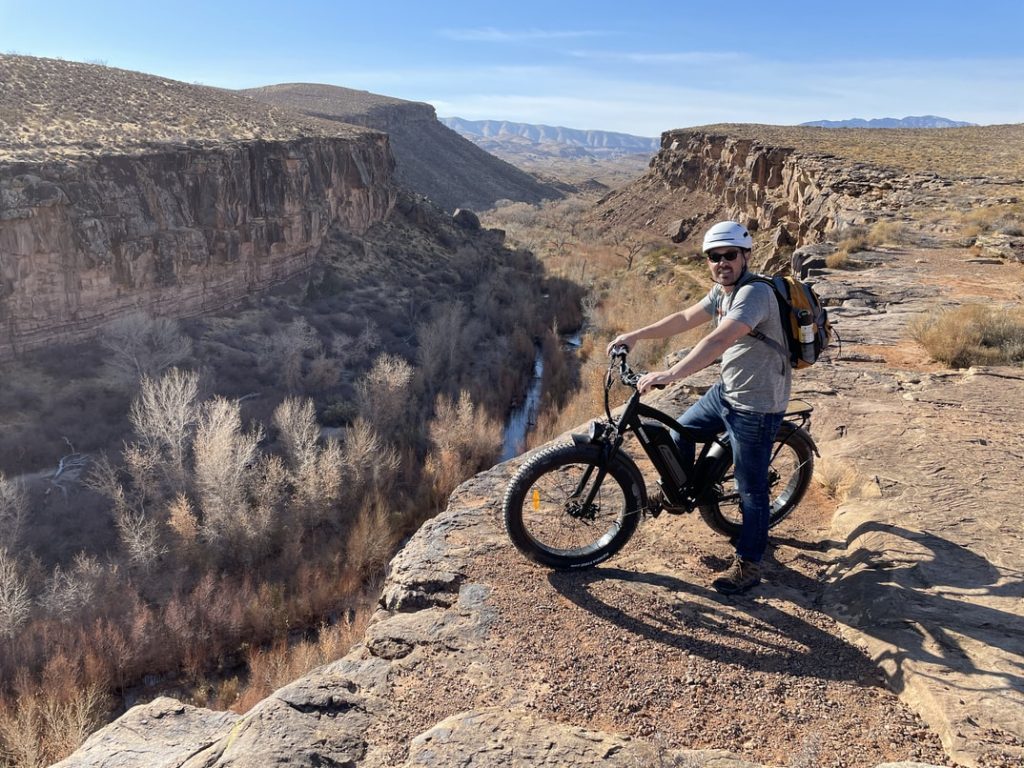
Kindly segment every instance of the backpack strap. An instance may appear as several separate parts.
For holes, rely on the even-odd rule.
[[[758,339],[772,347],[781,355],[787,363],[791,361],[791,351],[774,339],[770,338],[762,332],[752,328],[748,335]],[[780,323],[782,320],[782,298],[774,282],[770,279],[760,275],[752,274],[751,278],[746,282],[760,282],[766,284],[772,289],[780,308]],[[786,329],[783,324],[782,330],[784,335],[786,334]]]

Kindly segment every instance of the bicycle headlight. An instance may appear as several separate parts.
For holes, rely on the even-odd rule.
[[[589,441],[592,443],[598,443],[604,438],[606,431],[607,425],[602,422],[594,420],[596,421],[591,422],[588,432]]]

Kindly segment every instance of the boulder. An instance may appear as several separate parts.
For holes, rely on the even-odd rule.
[[[477,215],[471,210],[464,208],[457,208],[453,214],[452,218],[454,223],[462,229],[469,231],[477,231],[481,229],[481,224]]]
[[[1001,233],[980,235],[976,238],[974,246],[979,249],[982,257],[995,257],[1024,263],[1024,236],[1017,236]]]

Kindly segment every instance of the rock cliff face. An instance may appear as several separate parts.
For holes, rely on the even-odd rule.
[[[100,324],[120,314],[143,307],[153,313],[181,316],[214,310],[290,276],[308,264],[331,225],[358,233],[387,215],[394,201],[393,162],[385,135],[363,131],[349,138],[317,136],[287,140],[260,140],[194,148],[173,145],[147,153],[94,155],[66,161],[10,162],[0,165],[0,358],[56,341],[65,341],[94,332]]]
[[[704,192],[721,201],[735,218],[763,230],[783,226],[798,245],[818,241],[827,233],[845,225],[864,222],[865,217],[862,197],[870,199],[875,212],[885,191],[894,188],[898,173],[860,165],[850,167],[834,158],[802,154],[791,148],[767,145],[755,140],[698,131],[673,131],[663,134],[661,150],[652,162],[651,170],[669,186]]]

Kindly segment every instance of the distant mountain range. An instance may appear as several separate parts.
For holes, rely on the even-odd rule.
[[[467,120],[456,117],[438,117],[440,121],[446,126],[481,146],[485,146],[491,143],[509,144],[535,147],[558,145],[562,148],[559,153],[565,156],[569,154],[599,156],[618,156],[628,154],[654,154],[660,149],[660,138],[641,137],[629,134],[595,130],[582,130],[556,126],[538,125],[496,120]]]
[[[801,123],[802,126],[833,128],[945,128],[974,126],[978,124],[968,122],[958,121],[931,115],[923,116],[908,116],[900,119],[894,118],[863,119],[857,118],[838,121],[823,120]]]

